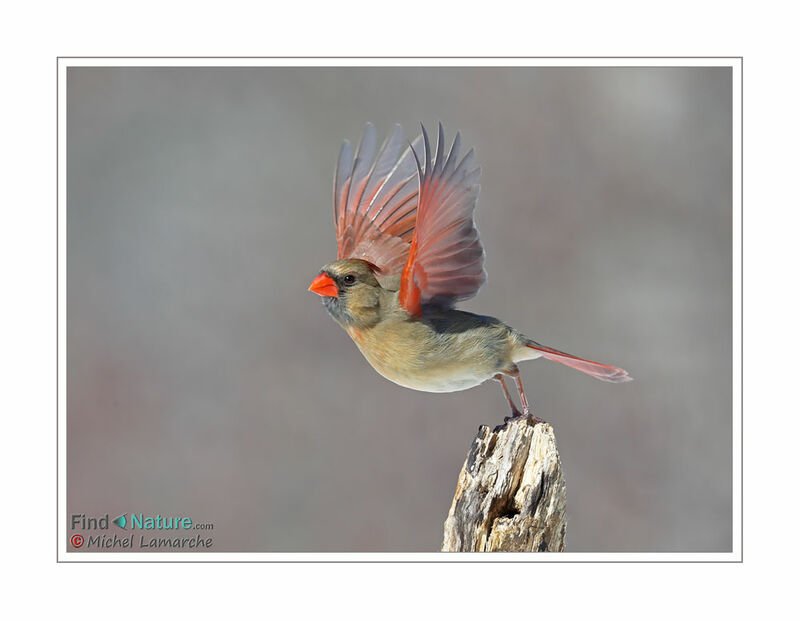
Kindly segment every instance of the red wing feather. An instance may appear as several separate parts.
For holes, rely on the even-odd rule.
[[[449,153],[445,158],[444,131],[439,123],[436,155],[433,159],[427,132],[422,127],[424,147],[424,168],[414,149],[420,182],[416,226],[402,277],[399,300],[404,309],[414,316],[419,316],[425,304],[451,305],[458,301],[474,296],[485,281],[484,254],[473,217],[480,187],[477,183],[480,173],[480,168],[470,169],[474,158],[472,149],[459,162],[460,134],[456,135]]]
[[[386,274],[399,273],[404,266],[416,221],[418,190],[417,175],[411,145],[403,149],[402,128],[397,124],[393,133],[376,153],[375,127],[369,122],[353,161],[351,144],[345,140],[340,152],[334,180],[334,216],[337,236],[338,258],[359,258],[375,264]]]

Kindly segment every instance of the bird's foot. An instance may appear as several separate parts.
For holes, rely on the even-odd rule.
[[[514,409],[511,416],[504,417],[504,423],[521,418],[527,418],[531,420],[536,424],[541,423],[545,425],[546,421],[538,417],[533,415],[530,411],[521,412],[516,409]]]

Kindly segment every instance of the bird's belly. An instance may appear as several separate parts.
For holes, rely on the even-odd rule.
[[[492,375],[470,373],[456,374],[451,373],[446,375],[430,373],[426,374],[395,373],[390,370],[383,369],[373,364],[376,371],[388,380],[403,387],[426,392],[444,393],[465,390],[479,385],[491,377]]]
[[[428,351],[424,353],[417,351],[415,346],[407,341],[400,347],[387,346],[386,341],[379,343],[352,333],[353,339],[368,362],[383,377],[403,387],[420,391],[443,393],[469,389],[478,385],[493,377],[497,372],[497,360],[467,350],[456,352],[452,350],[437,352]]]

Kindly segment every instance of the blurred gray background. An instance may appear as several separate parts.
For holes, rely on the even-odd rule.
[[[443,122],[449,139],[460,129],[466,146],[474,146],[484,174],[476,218],[487,254],[488,284],[463,308],[499,317],[544,344],[628,369],[637,381],[613,386],[544,360],[524,364],[521,373],[535,412],[555,426],[569,494],[567,551],[728,551],[732,545],[731,70],[723,68],[69,68],[67,82],[67,273],[68,513],[152,512],[214,523],[214,551],[436,551],[461,467],[479,424],[499,424],[507,410],[498,385],[492,382],[463,393],[429,394],[400,388],[375,373],[306,287],[322,265],[336,257],[332,212],[332,175],[341,140],[359,140],[365,121],[374,121],[382,138],[399,121],[411,140],[420,123]]]

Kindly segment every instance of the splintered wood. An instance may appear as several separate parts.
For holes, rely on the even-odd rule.
[[[566,530],[565,489],[560,460],[552,427],[545,423],[535,423],[530,417],[519,417],[493,429],[486,426],[480,426],[459,476],[456,492],[445,524],[442,551],[563,551]]]

